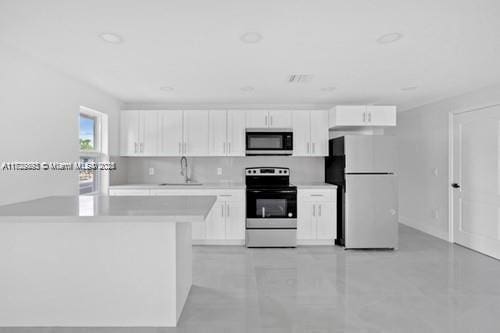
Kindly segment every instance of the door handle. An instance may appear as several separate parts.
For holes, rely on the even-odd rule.
[[[135,142],[134,145],[134,153],[137,153],[137,142]]]
[[[313,141],[312,146],[312,153],[315,153],[315,144]]]
[[[226,216],[229,217],[230,215],[230,207],[226,202],[227,214]]]
[[[363,122],[366,122],[366,112],[364,112],[363,115]]]
[[[140,149],[140,152],[143,153],[144,151],[144,143],[140,143],[139,145]]]
[[[265,207],[262,207],[262,218],[265,218]]]
[[[313,205],[313,216],[316,216],[316,205]]]
[[[457,183],[452,183],[451,186],[453,188],[460,188],[461,186]]]
[[[228,151],[227,151],[229,155],[231,152],[231,144],[229,141],[228,146]]]
[[[307,142],[307,152],[309,155],[310,151],[310,144],[311,143]]]
[[[368,115],[368,122],[371,122],[371,112],[369,112]]]
[[[321,213],[322,215],[321,210],[322,205],[319,205],[318,208],[318,216],[321,217]]]

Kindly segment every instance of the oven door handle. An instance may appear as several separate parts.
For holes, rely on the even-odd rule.
[[[297,193],[297,191],[291,190],[248,190],[247,188],[247,192],[252,193]]]

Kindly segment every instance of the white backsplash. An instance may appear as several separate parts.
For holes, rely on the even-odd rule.
[[[238,182],[244,182],[244,171],[246,167],[258,167],[263,166],[288,167],[291,171],[291,183],[320,182],[324,181],[324,158],[320,157],[302,157],[256,156],[254,157],[196,157],[188,158],[191,178],[196,181],[204,183],[209,183],[225,181]],[[127,172],[126,183],[131,184],[156,184],[166,182],[179,182],[183,181],[183,177],[180,173],[180,158],[176,157],[130,157],[120,159],[117,167]],[[112,185],[124,184],[123,177],[116,181],[111,177]],[[149,176],[149,168],[154,168],[154,175]],[[217,168],[222,168],[222,175],[217,175]]]

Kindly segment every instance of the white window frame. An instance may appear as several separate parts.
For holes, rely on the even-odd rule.
[[[87,107],[81,106],[80,107],[79,117],[82,116],[95,119],[94,132],[94,150],[81,150],[79,145],[79,158],[86,157],[95,159],[96,162],[109,162],[108,147],[108,116],[103,113]],[[80,185],[79,172],[78,175],[78,184],[79,188],[78,191],[80,195],[92,195],[106,193],[109,185],[109,171],[95,171],[96,183],[96,191],[80,194]]]

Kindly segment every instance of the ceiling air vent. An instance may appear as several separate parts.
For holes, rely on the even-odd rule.
[[[293,74],[288,77],[288,82],[291,83],[307,83],[311,81],[313,77],[313,75],[311,74]]]

